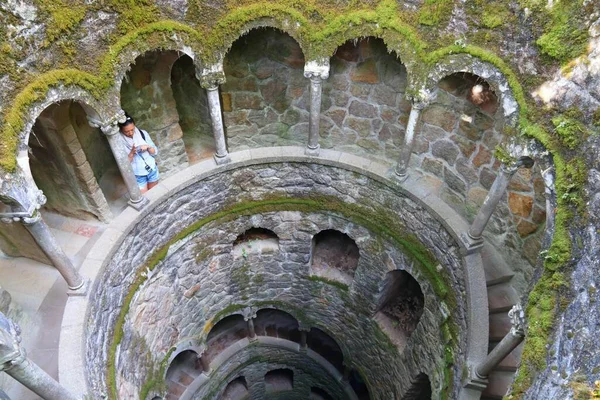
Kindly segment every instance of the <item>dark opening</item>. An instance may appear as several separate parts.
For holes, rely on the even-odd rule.
[[[313,248],[311,268],[313,273],[317,275],[342,281],[348,284],[353,277],[359,261],[359,250],[354,240],[347,235],[336,230],[329,229],[319,232],[313,239]]]
[[[220,398],[220,400],[242,400],[248,396],[248,386],[245,377],[242,376],[235,379],[228,384]]]
[[[421,373],[414,379],[410,387],[407,391],[402,398],[402,400],[431,400],[432,396],[431,384],[427,374]]]
[[[377,311],[381,313],[390,320],[386,330],[390,331],[400,331],[406,340],[416,328],[423,312],[424,304],[424,296],[418,283],[407,271],[397,270],[387,272],[379,298]]]
[[[264,309],[258,311],[254,323],[256,334],[262,336],[269,336],[276,337],[297,342],[298,344],[300,341],[300,333],[298,329],[298,323],[296,319],[286,312],[274,309]]]
[[[269,393],[285,391],[293,390],[293,371],[289,369],[277,369],[266,373],[265,378],[266,392]]]
[[[333,400],[333,397],[329,395],[326,391],[320,388],[314,387],[311,390],[310,399],[313,400]]]
[[[354,391],[357,396],[359,400],[369,400],[370,398],[368,389],[362,377],[356,370],[352,370],[349,377],[349,381],[350,385]]]
[[[242,316],[235,314],[227,317],[218,322],[211,330],[207,337],[206,344],[207,348],[203,356],[206,357],[207,362],[211,362],[215,357],[225,349],[236,342],[248,336],[247,327],[247,323]]]
[[[193,381],[197,377],[202,373],[202,368],[197,353],[192,350],[185,350],[180,353],[174,358],[169,367],[166,374],[166,382],[168,393],[168,397],[177,396],[173,398],[178,398],[179,396]]]
[[[498,99],[488,82],[476,75],[465,72],[461,72],[450,75],[442,79],[439,83],[439,87],[457,97],[465,99],[475,105],[488,114],[494,114],[498,107]]]
[[[307,344],[309,348],[319,354],[334,366],[338,371],[343,372],[343,353],[341,349],[334,339],[329,336],[328,334],[317,328],[311,328],[311,329],[307,336]]]
[[[236,238],[233,244],[232,254],[236,257],[246,257],[251,254],[257,254],[274,253],[279,250],[279,240],[277,235],[273,231],[262,228],[251,228]]]

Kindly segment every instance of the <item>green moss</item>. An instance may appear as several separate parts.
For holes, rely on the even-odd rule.
[[[326,284],[337,288],[344,291],[348,291],[349,289],[348,285],[344,283],[337,281],[318,276],[314,275],[311,275],[306,277],[306,279],[314,282],[318,282]]]
[[[37,0],[35,2],[46,22],[46,36],[47,44],[50,44],[60,37],[66,34],[74,31],[83,19],[87,10],[86,5],[79,1],[59,0]]]
[[[576,148],[587,136],[587,130],[583,124],[575,119],[560,115],[552,118],[552,123],[554,124],[555,130],[563,145],[572,150]]]
[[[448,21],[452,13],[454,4],[454,0],[426,0],[419,11],[418,18],[418,23],[422,25],[433,26],[437,26]]]

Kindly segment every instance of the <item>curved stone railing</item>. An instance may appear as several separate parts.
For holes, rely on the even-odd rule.
[[[309,163],[335,167],[362,174],[394,189],[422,206],[443,226],[460,247],[463,258],[466,291],[468,324],[466,358],[468,365],[476,365],[486,357],[488,341],[488,320],[487,297],[483,266],[479,253],[470,251],[468,242],[463,236],[469,227],[466,221],[434,194],[420,177],[411,176],[399,183],[392,169],[375,161],[349,154],[330,150],[321,150],[318,156],[306,156],[304,147],[272,147],[246,150],[229,154],[232,162],[219,166],[211,159],[196,164],[163,181],[146,195],[150,204],[140,212],[128,207],[108,226],[86,257],[80,271],[84,277],[95,282],[130,230],[158,205],[180,190],[211,175],[251,165],[288,162]],[[74,392],[83,395],[89,392],[84,371],[85,361],[86,331],[91,295],[91,291],[85,296],[68,298],[62,325],[62,339],[59,348],[59,367],[61,383]],[[480,394],[464,388],[460,398],[478,398]]]
[[[275,348],[296,353],[302,353],[325,370],[331,377],[336,382],[340,383],[344,390],[347,399],[354,400],[358,399],[348,382],[343,380],[343,375],[326,359],[311,349],[302,349],[298,343],[284,339],[267,336],[257,336],[253,339],[244,338],[240,340],[224,349],[210,364],[210,372],[207,374],[204,373],[198,376],[187,388],[180,398],[180,400],[191,400],[196,393],[212,378],[220,375],[219,369],[229,360],[237,354],[243,351],[252,345],[256,345]]]

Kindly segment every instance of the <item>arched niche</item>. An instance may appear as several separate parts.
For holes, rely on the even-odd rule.
[[[351,370],[349,378],[349,383],[356,395],[359,400],[370,400],[370,396],[368,388],[363,378],[360,373],[356,370]]]
[[[228,384],[222,394],[219,398],[219,400],[242,400],[247,398],[248,394],[248,385],[246,380],[244,376],[241,376],[228,383]]]
[[[171,69],[180,56],[180,52],[172,51],[155,51],[147,52],[136,58],[135,62],[125,76],[120,88],[121,107],[134,118],[137,127],[148,132],[159,149],[158,162],[160,171],[163,177],[188,166],[188,158],[183,140],[183,132],[179,123],[180,117],[178,112],[171,82]]]
[[[297,342],[300,342],[299,322],[291,315],[283,311],[275,309],[262,309],[257,312],[254,323],[256,334],[262,336],[268,336],[280,338]]]
[[[320,232],[313,237],[311,259],[311,274],[345,283],[346,284],[351,284],[359,261],[360,253],[355,241],[346,234],[336,230],[328,229]]]
[[[247,324],[242,315],[235,314],[226,317],[219,321],[211,330],[207,336],[206,341],[206,349],[202,357],[205,358],[207,364],[211,362],[219,353],[236,342],[248,336]]]
[[[438,93],[436,99],[421,112],[421,124],[417,129],[412,164],[438,186],[439,197],[467,220],[472,221],[485,199],[498,173],[501,163],[494,155],[497,147],[507,143],[510,131],[504,108],[500,106],[501,95],[493,84],[478,76],[468,72],[459,72],[447,75],[438,82]],[[536,163],[532,169],[521,168],[512,178],[507,191],[506,200],[502,199],[488,225],[486,238],[500,251],[510,265],[530,275],[540,248],[546,214],[545,207],[545,185],[541,173],[540,165]],[[519,249],[523,251],[514,251],[509,249]],[[524,288],[528,283],[522,282]]]
[[[112,201],[114,211],[119,212],[127,200],[119,201],[126,190],[105,135],[97,128],[89,127],[84,107],[80,103],[73,101],[62,101],[53,104],[43,110],[36,120],[29,136],[28,151],[31,173],[36,184],[44,193],[47,199],[45,209],[80,219],[99,219],[107,222],[112,216],[107,200]]]
[[[171,84],[179,119],[179,124],[183,133],[183,140],[190,165],[196,163],[204,159],[211,158],[215,152],[215,144],[212,131],[212,123],[209,110],[206,90],[201,87],[196,75],[196,68],[192,58],[183,54],[173,65],[171,72]]]
[[[322,148],[331,148],[380,159],[384,158],[392,162],[397,162],[403,143],[405,130],[411,105],[405,98],[405,92],[407,85],[407,74],[406,69],[395,52],[390,53],[382,39],[370,37],[347,41],[338,48],[330,60],[330,75],[323,85],[322,111],[320,125],[320,143]]]
[[[275,369],[277,370],[272,370],[266,373],[264,379],[265,383],[266,393],[271,393],[289,391],[293,390],[294,386],[294,372],[290,369]]]
[[[390,338],[400,349],[404,348],[409,337],[416,328],[424,310],[424,296],[419,284],[407,271],[395,270],[387,273],[382,283],[380,292],[378,296],[376,313],[375,318]]]
[[[202,372],[202,367],[200,362],[198,353],[192,350],[185,350],[178,354],[171,362],[167,370],[165,380],[167,387],[167,398],[178,398],[186,389]]]
[[[254,147],[285,145],[305,145],[308,139],[308,126],[310,97],[307,79],[303,76],[304,56],[299,45],[292,37],[281,31],[271,28],[258,28],[251,31],[235,41],[224,59],[225,84],[221,86],[221,96],[225,129],[229,147],[232,151]]]
[[[343,353],[340,347],[334,339],[322,330],[317,328],[311,328],[307,335],[307,344],[309,348],[319,354],[335,367],[338,371],[342,373],[344,368],[343,363],[344,358]]]
[[[253,227],[238,236],[233,243],[232,253],[234,257],[238,258],[241,257],[245,258],[252,254],[263,254],[274,253],[279,250],[279,238],[274,232],[268,229],[257,227]]]
[[[415,377],[410,387],[403,396],[401,400],[432,400],[432,392],[431,383],[428,376],[424,372]]]
[[[313,400],[333,400],[333,397],[327,393],[324,389],[316,387],[312,387],[310,393],[310,399]]]

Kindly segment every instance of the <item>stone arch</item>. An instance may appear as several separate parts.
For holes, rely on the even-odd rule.
[[[245,16],[247,7],[240,7],[220,20],[218,27],[214,31],[215,36],[219,38],[215,43],[221,43],[218,50],[221,56],[217,61],[223,62],[227,54],[231,49],[234,43],[254,29],[261,28],[270,28],[281,31],[295,40],[305,56],[308,52],[308,47],[305,43],[300,32],[296,27],[305,25],[305,21],[298,20],[287,8],[283,7],[279,10],[282,14],[286,14],[285,18],[279,18],[266,15],[260,15],[260,12],[250,17]],[[238,25],[232,34],[231,30],[231,26],[226,25],[228,21],[234,21],[242,17],[245,21],[241,22],[235,21]],[[222,28],[222,32],[218,31]]]
[[[193,164],[203,159],[210,158],[215,152],[216,148],[213,136],[213,128],[209,110],[207,91],[202,87],[197,75],[198,69],[194,59],[183,53],[173,64],[171,71],[171,85],[176,108],[179,116],[179,122],[182,132],[182,137],[189,162]]]
[[[300,333],[298,320],[290,314],[284,311],[272,308],[263,308],[258,310],[254,322],[256,334],[260,336],[271,336],[293,341],[299,343],[300,341]]]
[[[320,355],[336,368],[340,372],[344,372],[344,360],[346,360],[345,356],[338,342],[326,332],[321,329],[312,326],[307,335],[307,342],[308,348],[314,351]]]
[[[234,257],[248,257],[249,254],[259,254],[274,253],[279,251],[279,238],[277,234],[271,230],[258,227],[251,227],[236,237],[233,243],[232,254],[233,252]]]
[[[171,71],[174,64],[182,55],[178,51],[170,50],[152,50],[144,53],[137,57],[124,78],[120,88],[120,100],[123,109],[134,118],[137,127],[148,132],[159,149],[157,160],[163,177],[177,170],[182,169],[188,166],[188,158],[182,138],[183,132],[179,123],[180,117],[176,105],[171,82]]]
[[[309,105],[310,103],[309,82],[304,76],[304,54],[298,42],[284,31],[268,27],[264,29],[252,29],[233,43],[223,62],[223,68],[226,80],[225,84],[221,85],[221,92],[224,126],[229,148],[233,151],[253,147],[261,147],[277,145],[304,145],[308,136]]]
[[[244,376],[240,376],[230,381],[224,390],[219,399],[222,400],[242,400],[246,398],[248,394],[248,384]]]
[[[414,379],[411,385],[407,391],[403,394],[402,400],[430,400],[432,397],[432,386],[428,376],[424,373],[419,373]]]
[[[312,274],[326,278],[342,282],[349,285],[352,281],[359,262],[360,251],[354,240],[347,234],[334,229],[327,229],[320,232],[313,236],[310,266]]]
[[[43,110],[36,119],[28,136],[26,155],[28,159],[31,175],[39,188],[44,192],[47,200],[46,207],[59,213],[82,219],[97,218],[107,222],[112,216],[107,199],[113,197],[118,200],[123,184],[106,137],[100,129],[90,127],[87,117],[99,117],[94,108],[78,101],[68,100],[53,103]],[[111,180],[103,188],[101,184],[104,178]]]
[[[362,375],[359,371],[354,369],[350,371],[349,382],[350,385],[354,391],[356,395],[359,400],[370,400],[369,388]]]
[[[333,148],[360,155],[376,158],[385,158],[391,163],[397,162],[404,143],[404,135],[412,104],[407,100],[408,72],[402,59],[390,49],[382,38],[375,36],[348,39],[337,47],[329,62],[330,66],[329,78],[323,82],[322,113],[320,119],[320,145],[324,148]]]
[[[294,373],[292,369],[286,368],[272,370],[267,372],[264,377],[266,389],[266,394],[278,392],[289,391],[293,390],[294,386]]]
[[[387,273],[385,279],[382,281],[377,303],[375,318],[383,329],[394,343],[400,348],[404,348],[408,339],[416,327],[423,313],[425,302],[422,290],[417,280],[404,270],[395,270]]]
[[[439,83],[445,77],[455,73],[466,72],[477,76],[486,81],[492,88],[498,98],[501,109],[506,123],[510,126],[516,128],[518,123],[519,113],[519,108],[513,88],[510,86],[508,78],[499,68],[492,64],[482,60],[475,56],[464,54],[457,54],[449,55],[437,61],[427,74],[426,82],[421,90],[423,94],[428,93],[423,100],[430,100],[426,97],[434,97]]]
[[[167,389],[167,398],[179,398],[179,395],[184,392],[187,386],[202,373],[203,369],[199,354],[193,350],[185,350],[178,353],[171,361],[165,373],[165,382]]]
[[[247,322],[245,321],[243,316],[239,314],[233,314],[228,316],[227,316],[214,325],[206,337],[205,343],[206,349],[202,357],[205,358],[207,363],[209,363],[223,350],[239,340],[248,336]]]
[[[311,387],[310,398],[312,400],[333,400],[333,399],[329,393],[323,389],[318,387]]]

